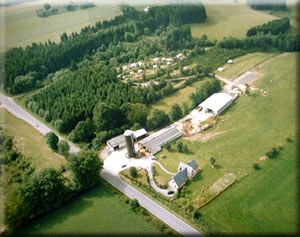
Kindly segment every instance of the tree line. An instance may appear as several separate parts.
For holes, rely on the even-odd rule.
[[[273,20],[268,22],[268,23],[250,28],[247,32],[247,37],[248,37],[260,34],[268,34],[270,31],[270,34],[274,35],[278,35],[280,33],[285,33],[289,30],[290,26],[290,22],[289,18],[285,17],[284,18]]]
[[[286,0],[247,0],[247,4],[253,8],[253,9],[258,10],[285,10],[286,8]]]
[[[217,43],[217,46],[223,48],[232,49],[237,48],[245,50],[249,52],[260,51],[266,51],[271,48],[275,48],[283,52],[294,52],[300,50],[300,35],[296,33],[291,33],[287,32],[290,27],[289,18],[283,18],[279,20],[274,20],[266,24],[259,26],[251,28],[247,33],[247,37],[243,39],[239,39],[234,37],[225,38],[225,39]]]
[[[3,166],[4,174],[1,178],[5,195],[4,209],[5,217],[5,224],[9,230],[12,230],[30,219],[59,207],[64,203],[82,192],[99,184],[99,173],[102,167],[96,152],[90,151],[84,151],[74,155],[67,155],[67,164],[60,169],[48,168],[38,169],[32,164],[31,159],[20,152],[15,146],[12,137],[1,134],[1,143],[0,148],[3,152],[4,156],[4,164]]]

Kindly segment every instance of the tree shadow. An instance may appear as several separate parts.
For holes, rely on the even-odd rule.
[[[220,164],[215,164],[214,167],[216,169],[223,169],[223,166],[219,165]]]
[[[67,220],[72,217],[80,215],[85,212],[89,208],[94,207],[94,198],[109,197],[115,196],[113,190],[103,187],[109,184],[102,184],[98,187],[96,187],[81,194],[73,198],[59,207],[47,213],[42,214],[32,219],[26,223],[15,230],[14,235],[19,236],[37,234],[48,233],[48,231],[53,230],[56,225],[60,225]]]

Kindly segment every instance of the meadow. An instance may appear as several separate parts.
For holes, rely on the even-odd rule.
[[[125,204],[125,197],[110,186],[107,183],[103,182],[100,187],[89,191],[75,199],[61,208],[34,220],[29,224],[17,230],[17,236],[40,235],[57,235],[61,234],[66,235],[88,235],[92,234],[103,235],[135,235],[139,233],[142,233],[146,235],[159,235],[160,233],[154,225],[150,222],[148,222],[131,210],[129,204]]]

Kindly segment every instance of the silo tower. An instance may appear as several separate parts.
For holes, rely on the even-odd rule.
[[[126,145],[127,149],[128,157],[135,157],[136,154],[134,146],[133,136],[133,132],[130,130],[126,130],[124,133]]]

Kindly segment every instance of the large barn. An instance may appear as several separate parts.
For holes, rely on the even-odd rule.
[[[140,150],[141,149],[145,149],[151,153],[153,155],[159,152],[160,151],[162,146],[171,141],[182,136],[182,134],[178,129],[173,126],[169,126],[165,128],[158,131],[159,132],[154,133],[149,136],[138,142]]]
[[[211,112],[215,115],[218,115],[223,112],[226,108],[232,104],[233,100],[233,98],[229,95],[226,93],[215,93],[209,97],[204,101],[200,104],[199,103],[198,107],[203,109],[203,111],[207,112]]]

